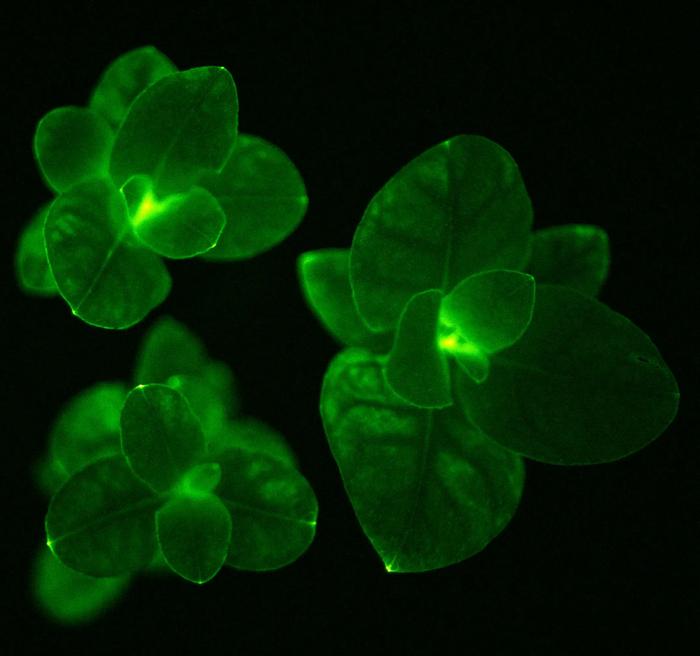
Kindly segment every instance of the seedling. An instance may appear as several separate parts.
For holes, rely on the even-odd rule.
[[[372,199],[355,233],[351,250],[328,249],[306,253],[299,258],[300,281],[308,302],[328,331],[347,347],[331,362],[323,383],[320,408],[327,437],[360,524],[390,573],[435,570],[477,554],[507,525],[516,510],[524,485],[523,457],[554,464],[572,465],[611,462],[636,452],[660,435],[676,415],[679,394],[675,379],[649,337],[627,319],[594,298],[609,272],[608,236],[601,228],[589,225],[568,225],[532,232],[532,207],[517,166],[505,150],[482,136],[457,136],[427,150],[399,171]]]
[[[38,211],[20,235],[15,262],[20,286],[29,293],[47,296],[61,294],[75,315],[90,324],[105,328],[127,328],[139,322],[170,293],[171,279],[161,257],[179,259],[198,256],[217,261],[251,258],[280,242],[298,226],[309,203],[302,179],[293,164],[281,150],[257,136],[238,134],[238,101],[235,83],[226,68],[209,66],[178,72],[172,62],[155,48],[143,47],[120,56],[105,70],[93,91],[87,107],[62,107],[51,111],[39,121],[34,138],[34,151],[39,169],[56,198]]]
[[[133,389],[116,381],[95,385],[72,399],[58,418],[51,433],[49,451],[38,470],[41,487],[52,496],[46,519],[47,543],[54,555],[41,552],[36,569],[35,590],[43,608],[65,623],[88,620],[119,596],[135,573],[166,569],[198,584],[210,580],[224,565],[243,570],[262,571],[280,568],[296,560],[309,546],[315,534],[317,503],[312,489],[298,470],[294,456],[281,436],[261,422],[240,415],[231,371],[221,362],[209,360],[201,343],[180,324],[166,317],[155,324],[146,336],[137,361]]]

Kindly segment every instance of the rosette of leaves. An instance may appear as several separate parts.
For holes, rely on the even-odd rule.
[[[675,379],[651,339],[634,324],[596,299],[608,272],[609,249],[606,231],[594,225],[565,225],[532,232],[532,207],[517,165],[504,149],[484,137],[459,135],[429,149],[401,169],[370,201],[349,248],[308,252],[299,257],[299,278],[308,304],[328,331],[346,348],[330,364],[323,383],[320,406],[325,432],[358,520],[389,572],[413,572],[439,568],[465,559],[483,549],[507,524],[517,508],[524,481],[523,457],[551,464],[575,465],[611,462],[636,452],[660,435],[676,415],[679,394]]]
[[[78,394],[64,408],[51,430],[48,452],[37,470],[40,487],[52,497],[46,518],[47,543],[52,553],[41,552],[35,571],[35,592],[40,606],[50,615],[63,622],[74,623],[90,619],[118,598],[136,573],[157,570],[172,571],[192,582],[205,583],[223,566],[252,571],[274,570],[289,564],[303,554],[315,536],[317,500],[283,437],[262,422],[240,414],[233,377],[227,366],[208,357],[200,341],[177,321],[164,317],[146,335],[137,360],[133,386],[119,382],[100,383]]]
[[[168,295],[172,282],[162,258],[183,259],[198,256],[217,261],[243,259],[259,254],[286,238],[300,223],[308,202],[303,180],[284,152],[259,137],[238,133],[238,101],[235,83],[226,68],[211,66],[178,71],[169,59],[153,47],[142,47],[120,56],[103,72],[86,107],[70,106],[52,110],[39,121],[34,138],[34,154],[43,178],[56,197],[38,211],[21,233],[16,252],[16,267],[19,283],[26,292],[44,296],[61,295],[77,317],[94,326],[123,329],[139,322]]]

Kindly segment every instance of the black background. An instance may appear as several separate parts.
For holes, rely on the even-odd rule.
[[[54,9],[22,2],[23,14],[2,24],[4,102],[2,223],[3,423],[2,593],[5,653],[143,653],[287,653],[310,649],[322,653],[440,653],[440,642],[474,654],[544,654],[680,652],[681,637],[699,621],[698,537],[697,348],[696,309],[698,118],[696,25],[663,7],[592,15],[561,8],[544,13],[477,3],[330,7],[331,3],[277,5],[257,2],[162,8],[63,3]],[[458,133],[480,133],[502,144],[518,162],[532,199],[537,227],[569,222],[598,223],[610,233],[613,256],[610,277],[600,298],[648,331],[678,378],[682,399],[678,419],[660,439],[633,457],[606,466],[561,468],[528,462],[526,491],[514,521],[484,552],[459,565],[423,575],[387,575],[358,526],[323,435],[317,408],[321,377],[337,348],[304,306],[295,275],[296,256],[307,249],[347,245],[369,199],[398,168],[430,146]],[[33,610],[27,570],[43,535],[44,500],[33,487],[30,468],[43,449],[52,417],[71,395],[99,380],[129,378],[137,344],[152,320],[163,312],[176,316],[201,336],[212,354],[229,362],[239,378],[245,410],[267,421],[287,435],[320,501],[317,539],[298,563],[276,573],[248,574],[226,570],[202,588],[174,579],[139,579],[121,604],[93,624],[77,629],[56,628]],[[305,179],[311,203],[303,224],[288,241],[252,261],[224,264],[189,261],[171,264],[174,283],[170,297],[143,324],[124,332],[100,331],[73,319],[64,301],[22,297],[13,279],[12,256],[19,229],[39,204],[49,199],[32,160],[31,141],[36,120],[55,106],[84,103],[102,68],[123,51],[151,43],[167,54],[179,68],[224,64],[239,86],[241,130],[266,137],[289,153]]]

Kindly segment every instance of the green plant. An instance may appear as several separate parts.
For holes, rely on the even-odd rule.
[[[629,321],[594,298],[608,273],[608,237],[600,227],[570,224],[531,233],[532,207],[516,164],[505,150],[482,136],[457,136],[425,151],[398,172],[371,200],[354,235],[351,250],[330,249],[305,253],[299,259],[300,282],[310,306],[330,332],[347,347],[330,364],[323,383],[320,407],[326,434],[360,524],[390,572],[427,571],[461,561],[481,550],[507,525],[516,510],[524,484],[523,456],[547,463],[574,465],[610,462],[636,452],[658,436],[676,416],[679,394],[675,380],[650,338]]]
[[[51,431],[48,453],[38,468],[38,479],[43,490],[52,497],[46,519],[47,542],[53,554],[40,553],[36,569],[35,590],[43,608],[66,623],[87,620],[117,598],[136,572],[168,569],[191,581],[204,584],[224,565],[239,569],[258,571],[280,568],[299,558],[314,538],[317,504],[313,491],[299,472],[293,454],[280,434],[259,421],[240,415],[233,377],[226,364],[208,359],[202,344],[179,323],[166,317],[158,321],[146,335],[137,360],[133,389],[120,382],[99,383],[80,393],[66,405]]]
[[[26,292],[48,296],[60,293],[75,315],[91,325],[107,328],[126,328],[140,321],[168,295],[172,282],[161,257],[180,259],[200,256],[213,261],[249,258],[270,248],[288,236],[302,220],[308,202],[302,178],[284,152],[257,136],[238,134],[238,100],[232,76],[223,67],[201,67],[178,72],[173,63],[153,47],[144,47],[125,53],[108,66],[93,91],[87,107],[62,107],[51,111],[39,121],[34,138],[34,153],[43,178],[58,197],[38,211],[20,235],[16,258],[17,279]]]

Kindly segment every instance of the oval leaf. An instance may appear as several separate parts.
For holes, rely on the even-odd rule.
[[[145,46],[125,53],[114,60],[103,72],[90,98],[89,107],[104,117],[112,129],[116,130],[124,119],[131,104],[141,92],[160,79],[177,71],[173,63],[162,53],[152,46]]]
[[[34,139],[34,152],[40,169],[49,186],[57,192],[65,191],[76,184],[89,179],[102,177],[106,174],[112,140],[112,133],[106,121],[96,113],[89,109],[71,106],[54,109],[44,116],[38,123]]]
[[[47,543],[55,555],[66,565],[82,573],[97,577],[116,576],[137,571],[147,566],[153,558],[155,547],[154,512],[160,501],[143,483],[136,478],[122,456],[114,456],[94,463],[77,473],[64,484],[52,499],[46,518]]]
[[[438,318],[443,294],[438,290],[429,290],[417,294],[410,299],[400,318],[393,347],[388,357],[386,367],[386,378],[393,391],[405,401],[419,407],[428,408],[446,407],[452,404],[450,374],[446,357],[438,347]]]
[[[308,203],[308,199],[302,178],[289,158],[278,148],[258,137],[240,134],[232,152],[221,173],[208,173],[198,182],[210,191],[218,200],[226,215],[227,221],[226,226],[215,248],[205,254],[205,258],[215,260],[247,259],[266,251],[282,241],[296,229],[305,214]]]
[[[23,230],[20,236],[16,251],[15,265],[17,278],[21,288],[28,293],[43,296],[57,295],[58,291],[52,274],[48,264],[44,239],[44,224],[49,208],[49,203],[38,210]]]
[[[295,469],[280,459],[246,449],[230,449],[219,457],[222,473],[222,479],[216,491],[231,514],[234,532],[226,564],[239,569],[260,571],[280,568],[297,559],[308,548],[314,537],[318,507],[313,491],[304,477]]]
[[[356,348],[340,353],[331,364],[324,380],[321,399],[321,410],[326,434],[352,504],[361,526],[389,572],[415,572],[436,569],[464,560],[484,548],[508,524],[516,509],[523,489],[524,467],[520,458],[486,438],[454,408],[439,411],[423,410],[405,403],[389,389],[383,378],[380,359]]]
[[[213,578],[225,562],[231,540],[232,524],[230,514],[222,502],[212,494],[197,497],[183,496],[175,497],[156,512],[156,527],[159,545],[165,560],[172,570],[187,580],[201,584]]]
[[[532,218],[531,205],[517,166],[508,153],[496,144],[483,137],[461,135],[448,140],[424,152],[399,171],[372,199],[355,233],[351,251],[350,274],[354,297],[361,315],[371,328],[382,331],[394,327],[404,306],[414,294],[429,289],[439,289],[447,294],[459,281],[478,271],[495,268],[518,269],[527,262]]]
[[[608,274],[610,257],[609,240],[606,232],[599,226],[580,224],[558,226],[535,231],[533,237],[531,258],[527,269],[536,279],[538,283],[565,285],[583,293],[593,296],[598,294]]]
[[[106,328],[126,328],[139,322],[153,308],[162,302],[170,291],[171,279],[160,258],[134,241],[127,218],[126,206],[122,195],[109,181],[86,181],[58,197],[51,206],[45,225],[45,237],[48,260],[59,291],[70,306],[74,314],[89,324]]]
[[[536,303],[530,327],[512,348],[492,356],[489,380],[478,386],[461,376],[457,394],[468,417],[487,434],[505,447],[533,459],[556,464],[589,464],[617,460],[640,449],[659,435],[675,417],[679,396],[675,379],[649,337],[627,319],[594,299],[565,287],[538,285]]]
[[[475,345],[479,350],[489,354],[502,350],[512,345],[522,336],[530,322],[535,301],[535,282],[532,276],[515,271],[498,270],[478,273],[467,278],[461,282],[444,298],[440,314],[440,322],[443,327],[456,333],[457,340]]]
[[[374,351],[385,352],[391,348],[391,335],[387,333],[378,333],[370,330],[362,320],[353,301],[349,278],[349,267],[350,253],[349,249],[326,249],[303,253],[298,259],[298,273],[301,287],[308,305],[328,332],[340,342],[350,346],[361,346]]]
[[[200,458],[204,452],[204,439],[200,424],[184,396],[167,385],[150,384],[137,386],[128,395],[121,414],[121,444],[123,452],[134,473],[157,492],[169,491]]]
[[[121,187],[132,175],[145,174],[153,180],[155,192],[160,196],[187,191],[207,169],[219,170],[229,157],[236,138],[238,106],[235,84],[227,70],[221,67],[201,67],[169,75],[157,81],[138,96],[131,106],[116,136],[110,162],[110,172],[116,184]]]

